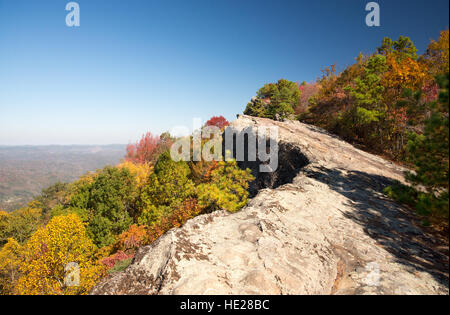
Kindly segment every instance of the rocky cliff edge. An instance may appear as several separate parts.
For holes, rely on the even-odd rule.
[[[448,248],[444,248],[421,228],[411,211],[388,199],[381,191],[395,180],[403,181],[403,168],[379,157],[363,152],[318,128],[292,121],[280,122],[240,115],[231,125],[237,132],[249,127],[279,126],[280,166],[277,173],[259,176],[253,188],[256,195],[243,210],[235,214],[219,211],[194,218],[180,228],[171,230],[151,245],[141,248],[136,255],[132,264],[125,271],[111,275],[95,287],[91,294],[354,294],[448,294]]]

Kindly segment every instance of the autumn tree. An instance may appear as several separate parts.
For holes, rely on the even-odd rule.
[[[414,91],[419,91],[424,84],[427,78],[426,69],[415,59],[413,59],[408,56],[401,58],[397,58],[395,54],[387,54],[386,60],[387,70],[383,77],[382,85],[385,87],[384,99],[386,104],[390,105],[390,109],[401,96],[405,89],[408,89]]]
[[[150,175],[153,171],[153,166],[149,163],[144,163],[136,164],[132,162],[128,161],[123,162],[117,166],[120,170],[121,169],[123,168],[128,170],[135,178],[137,187],[142,190],[148,183],[148,179]]]
[[[213,126],[217,127],[222,130],[229,125],[229,122],[222,116],[213,116],[212,118],[208,120],[205,124],[205,126]]]
[[[239,169],[235,160],[230,161],[223,161],[218,163],[217,167],[213,168],[207,176],[207,182],[199,185],[197,188],[198,199],[200,207],[204,208],[208,211],[212,211],[222,209],[232,212],[236,212],[246,205],[248,196],[248,190],[249,182],[253,181],[254,179],[249,169],[245,170]]]
[[[144,245],[144,243],[146,236],[146,230],[144,226],[140,225],[132,224],[128,230],[122,233],[119,237],[117,242],[114,246],[120,250],[129,253],[133,253],[137,251],[140,247]]]
[[[433,62],[445,65],[448,52],[445,48],[448,41],[445,31],[439,40],[430,44],[429,51],[426,55],[418,58],[417,49],[408,37],[400,36],[398,41],[385,37],[376,54],[365,56],[361,54],[356,58],[356,62],[337,75],[335,66],[324,69],[322,78],[317,81],[318,91],[308,102],[309,106],[298,115],[299,120],[319,126],[339,135],[348,141],[356,142],[375,152],[385,154],[396,160],[401,160],[405,158],[407,137],[408,132],[414,130],[420,133],[424,130],[421,121],[430,113],[425,104],[434,101],[437,97],[437,86],[431,73],[439,70],[429,70]],[[370,74],[374,62],[378,62],[384,58],[382,69]]]
[[[23,257],[24,261],[20,266],[21,277],[17,280],[16,289],[18,294],[33,295],[56,295],[87,294],[103,273],[103,268],[95,259],[95,246],[87,235],[83,222],[73,213],[66,216],[59,216],[52,219],[45,228],[37,230],[23,248]],[[76,266],[75,274],[71,275],[72,270],[67,268],[69,266]]]
[[[411,132],[408,143],[407,160],[414,165],[414,172],[406,172],[406,178],[412,186],[403,185],[399,183],[386,188],[385,192],[391,197],[402,203],[408,204],[416,208],[419,214],[423,216],[426,224],[432,223],[441,227],[448,228],[449,208],[449,197],[448,193],[449,177],[449,94],[449,74],[438,78],[440,89],[439,100],[426,105],[429,109],[431,113],[429,118],[424,119],[425,128],[423,133]]]
[[[161,140],[159,136],[154,136],[149,132],[145,133],[141,139],[135,144],[129,144],[127,147],[127,153],[125,159],[130,162],[139,163],[154,162],[155,156],[156,151]]]
[[[382,83],[386,90],[384,100],[389,104],[395,104],[395,100],[400,96],[404,89],[419,90],[423,84],[425,77],[425,68],[418,62],[417,49],[409,37],[401,36],[395,41],[387,37],[383,39],[382,45],[377,49],[379,54],[385,55],[386,59],[387,70],[383,77],[383,81]]]
[[[100,260],[101,264],[102,264],[108,268],[108,273],[112,273],[124,270],[131,262],[134,255],[132,254],[128,254],[123,251],[120,250],[115,253],[109,256],[102,259]]]

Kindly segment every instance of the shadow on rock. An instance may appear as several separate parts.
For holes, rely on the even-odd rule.
[[[384,188],[395,183],[391,179],[381,176],[356,171],[346,172],[321,167],[310,170],[305,170],[306,175],[328,185],[333,190],[351,200],[351,205],[357,212],[343,213],[346,217],[351,219],[363,226],[366,233],[380,244],[388,251],[395,256],[397,261],[415,270],[428,272],[438,281],[449,288],[449,267],[448,248],[438,250],[442,245],[437,238],[428,234],[420,225],[418,218],[408,209],[387,198],[383,193]]]

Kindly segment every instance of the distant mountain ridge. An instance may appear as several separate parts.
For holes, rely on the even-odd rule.
[[[35,146],[0,146],[0,209],[10,211],[25,205],[28,202],[43,189],[58,182],[70,182],[75,180],[88,171],[94,171],[108,165],[115,165],[124,157],[125,153],[126,145],[116,144],[110,145],[57,145]]]

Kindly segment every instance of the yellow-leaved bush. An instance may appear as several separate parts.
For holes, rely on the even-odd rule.
[[[253,181],[254,177],[251,173],[250,169],[243,170],[239,169],[235,160],[223,161],[217,163],[215,168],[210,170],[206,176],[207,182],[196,186],[199,204],[200,207],[206,209],[207,212],[223,209],[232,212],[236,212],[246,205],[248,200],[248,192],[249,182]]]
[[[95,245],[87,236],[84,224],[76,214],[55,217],[43,228],[36,231],[23,248],[23,261],[20,266],[20,271],[22,275],[18,280],[15,289],[17,294],[38,295],[36,294],[57,295],[87,294],[97,281],[104,273],[104,267],[95,259]],[[69,273],[75,269],[66,270],[66,266],[70,266],[75,264],[78,268],[78,285],[74,285],[75,275],[68,280]]]

